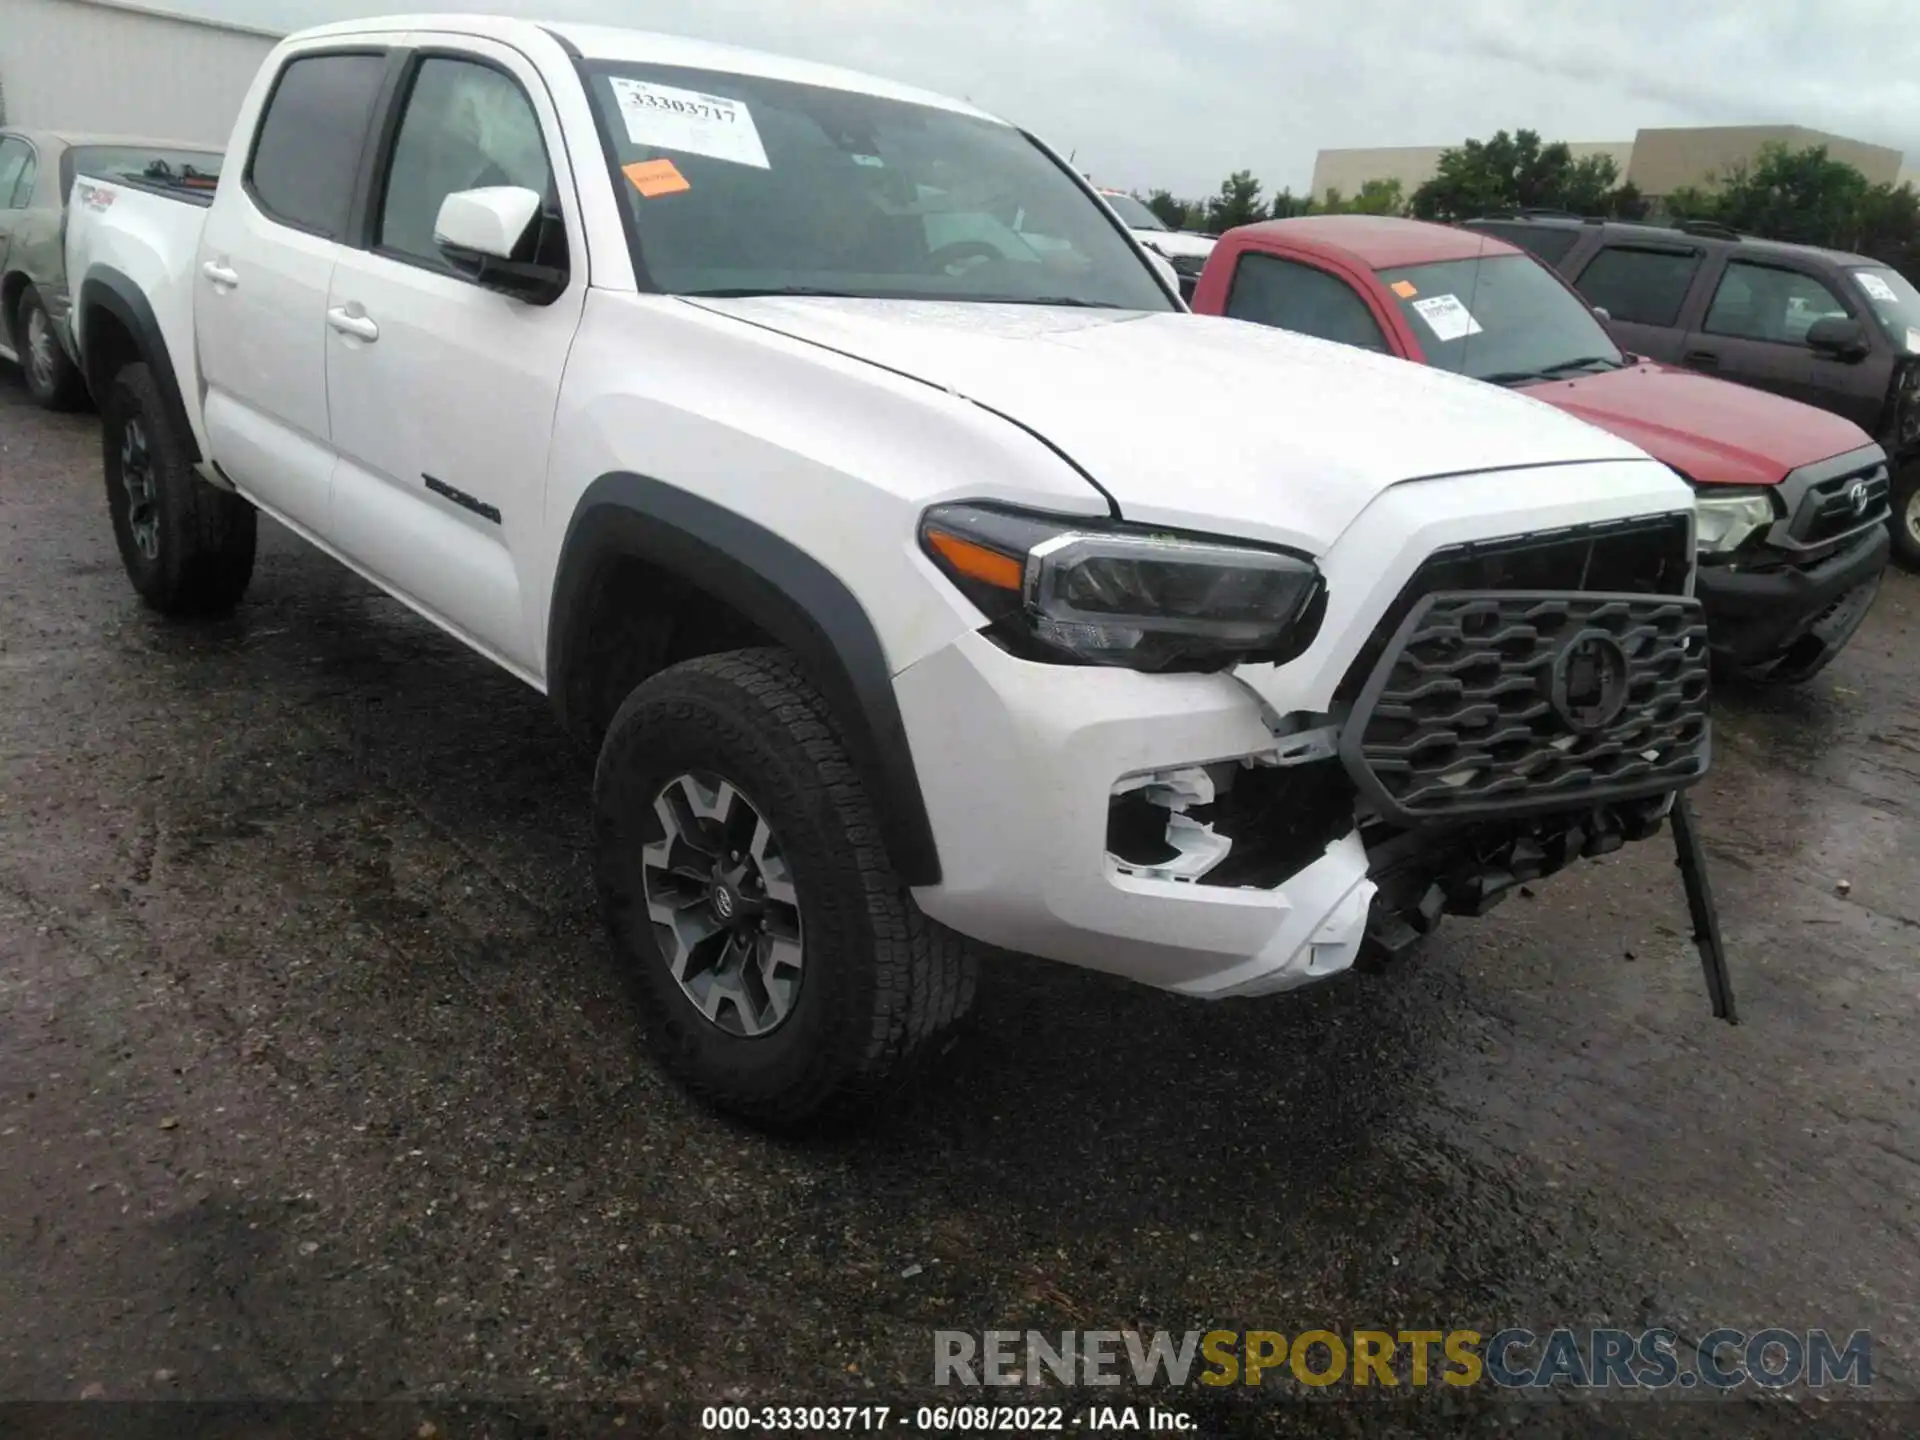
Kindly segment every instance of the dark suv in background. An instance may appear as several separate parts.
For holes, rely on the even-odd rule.
[[[1467,226],[1515,243],[1558,270],[1605,318],[1617,341],[1628,351],[1802,400],[1848,418],[1879,440],[1890,458],[1894,477],[1890,521],[1895,559],[1920,571],[1920,290],[1893,269],[1866,256],[1756,239],[1715,224],[1692,222],[1666,227],[1529,213],[1473,220]]]

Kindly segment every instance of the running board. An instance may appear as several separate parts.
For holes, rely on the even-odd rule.
[[[16,352],[4,344],[0,344],[0,360],[16,364],[20,363]]]

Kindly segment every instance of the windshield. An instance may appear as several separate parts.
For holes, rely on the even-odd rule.
[[[209,191],[216,187],[223,155],[218,151],[201,151],[118,145],[76,146],[63,157],[65,187],[69,192],[74,176],[84,173],[103,180],[133,181]]]
[[[1855,284],[1866,299],[1875,319],[1893,344],[1911,353],[1920,354],[1920,291],[1905,276],[1885,266],[1855,269],[1852,273]]]
[[[1530,256],[1503,254],[1381,270],[1380,277],[1398,300],[1430,365],[1498,383],[1516,383],[1591,370],[1620,368],[1625,362],[1601,324],[1580,300]]]
[[[1135,230],[1165,231],[1169,229],[1147,205],[1132,195],[1119,192],[1102,191],[1103,197],[1115,211],[1126,225]]]
[[[960,113],[854,92],[752,76],[615,63],[588,72],[619,190],[626,198],[637,271],[664,292],[687,295],[804,294],[1079,305],[1165,312],[1174,304],[1129,240],[1068,172],[1011,126]]]

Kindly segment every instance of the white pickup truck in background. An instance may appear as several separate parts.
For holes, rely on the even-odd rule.
[[[451,18],[352,22],[294,35],[273,50],[243,106],[213,200],[81,176],[68,241],[76,342],[103,412],[106,500],[134,588],[170,616],[229,610],[248,586],[261,510],[536,688],[599,756],[592,799],[605,915],[664,1062],[714,1102],[765,1123],[796,1123],[873,1097],[963,1014],[974,990],[972,939],[1207,997],[1275,992],[1400,949],[1449,910],[1477,913],[1522,882],[1657,829],[1670,799],[1707,766],[1706,651],[1692,580],[1691,492],[1664,465],[1541,404],[1452,376],[1277,331],[1186,315],[1164,276],[1086,184],[1035,139],[962,103],[813,65],[630,31]]]

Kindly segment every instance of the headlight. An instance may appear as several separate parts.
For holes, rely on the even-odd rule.
[[[1032,658],[1128,667],[1143,671],[1214,670],[1244,661],[1283,663],[1309,646],[1325,611],[1324,586],[1313,562],[1285,552],[1158,533],[1136,527],[1035,514],[977,504],[936,506],[923,517],[920,535],[923,551],[988,618],[993,637]]]
[[[1737,549],[1756,533],[1771,526],[1775,518],[1772,498],[1767,492],[1741,491],[1724,494],[1703,494],[1696,497],[1696,527],[1697,549],[1702,554],[1724,554]]]

